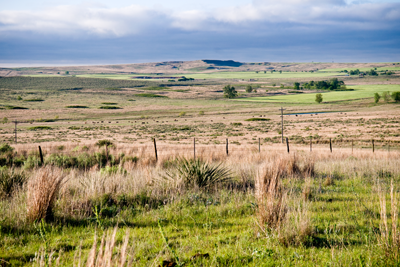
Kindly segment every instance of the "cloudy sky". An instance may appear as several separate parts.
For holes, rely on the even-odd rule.
[[[173,60],[228,59],[250,62],[277,61],[316,62],[377,62],[400,61],[400,0],[372,0],[368,1],[324,0],[172,0],[115,0],[111,1],[101,0],[85,1],[71,0],[67,1],[55,0],[13,0],[0,3],[0,66],[21,65],[109,64],[120,63],[152,62]]]

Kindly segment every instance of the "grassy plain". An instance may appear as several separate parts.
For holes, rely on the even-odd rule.
[[[375,85],[351,85],[346,87],[349,89],[355,89],[352,91],[339,91],[327,92],[321,91],[323,98],[323,102],[328,102],[360,99],[365,98],[372,98],[376,92],[377,93],[381,94],[384,92],[389,92],[400,91],[400,85],[396,84],[384,85]],[[315,94],[307,93],[303,93],[301,94],[283,95],[263,97],[254,97],[246,98],[245,101],[263,101],[270,102],[293,103],[315,103]]]
[[[0,266],[44,266],[44,261],[61,266],[85,266],[96,235],[97,254],[103,234],[119,225],[111,255],[114,263],[125,253],[132,266],[168,266],[163,260],[182,266],[396,266],[400,263],[400,237],[397,232],[400,179],[400,131],[399,104],[393,101],[373,103],[373,92],[400,91],[400,79],[397,73],[389,77],[341,77],[352,91],[323,93],[325,104],[314,103],[316,90],[304,90],[302,94],[290,94],[291,88],[280,88],[279,84],[292,85],[294,81],[327,80],[338,73],[313,73],[300,71],[335,66],[331,64],[295,64],[290,63],[247,65],[238,67],[252,72],[239,71],[206,73],[202,62],[117,66],[99,66],[97,71],[115,69],[111,74],[86,73],[80,68],[82,77],[58,76],[44,73],[60,71],[56,69],[11,70],[22,75],[53,75],[49,77],[1,77],[0,85],[0,143],[12,145],[13,151],[2,144],[0,149]],[[196,142],[196,158],[205,164],[226,168],[230,175],[227,181],[202,187],[195,183],[185,183],[186,176],[175,172],[183,158],[192,160],[194,137]],[[64,180],[53,201],[53,213],[44,220],[33,220],[27,215],[32,213],[32,195],[53,191],[50,186],[31,192],[37,178],[49,182],[51,170]],[[190,76],[190,68],[200,68],[195,81],[178,82],[119,79],[133,74],[119,74],[123,70],[141,70],[143,75],[160,71],[166,76]],[[277,203],[283,203],[282,223],[276,227],[263,221],[262,206],[267,205],[272,211]],[[278,176],[278,194],[265,196],[260,182]],[[222,88],[228,84],[234,85],[240,94],[237,99],[223,99]],[[284,136],[289,138],[290,154],[281,142],[280,106],[286,109],[284,118]],[[301,70],[274,74],[254,72],[270,66]],[[96,142],[106,139],[115,144],[107,148],[97,146]],[[14,144],[14,120],[18,120],[18,144]],[[44,153],[44,167],[40,162],[38,144]],[[158,161],[155,160],[153,138],[157,141]],[[351,64],[359,68],[370,68],[373,64]],[[246,85],[251,85],[257,92],[245,93]],[[129,237],[129,247],[124,251],[124,235]],[[120,107],[115,110],[103,109],[99,107]],[[8,109],[9,105],[28,109]],[[229,154],[225,154],[227,138]],[[277,166],[285,166],[278,174]],[[197,177],[189,174],[189,182]],[[389,194],[392,182],[394,195]],[[38,98],[44,101],[24,101]],[[371,139],[375,140],[373,153]],[[330,153],[330,139],[333,149]]]

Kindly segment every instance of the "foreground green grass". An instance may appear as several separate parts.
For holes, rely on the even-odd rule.
[[[317,192],[321,179],[315,179],[312,184],[312,194],[310,204],[311,219],[314,234],[307,244],[297,247],[292,246],[286,247],[279,242],[273,232],[263,232],[257,224],[255,200],[251,192],[223,190],[213,193],[190,192],[171,203],[151,209],[147,204],[123,207],[112,217],[93,217],[81,220],[66,219],[60,213],[56,222],[47,224],[42,228],[36,223],[20,227],[8,224],[5,218],[0,221],[0,258],[14,266],[32,265],[31,260],[39,249],[47,245],[47,252],[63,250],[63,266],[72,266],[74,254],[82,241],[82,260],[86,260],[89,251],[92,245],[95,232],[100,236],[104,230],[118,225],[120,229],[117,236],[117,245],[121,244],[126,227],[130,227],[131,244],[133,248],[134,266],[156,266],[163,260],[174,258],[167,248],[158,225],[159,220],[170,247],[175,250],[180,262],[184,262],[186,266],[356,266],[386,266],[396,264],[385,257],[377,243],[379,224],[379,212],[377,196],[372,194],[374,179],[366,177],[348,177],[337,174],[332,185],[322,186],[322,192]],[[300,195],[304,182],[300,180],[293,180],[285,184],[291,184],[294,194]],[[202,258],[196,261],[189,259],[197,253],[208,253],[210,258]],[[1,201],[0,205],[7,205],[7,201]]]
[[[354,91],[337,91],[322,93],[324,102],[328,102],[348,100],[352,100],[366,98],[373,98],[375,92],[381,94],[384,92],[390,91],[388,92],[400,91],[400,85],[394,85],[359,85],[347,86],[351,89],[354,89]],[[304,94],[286,95],[282,95],[262,97],[251,97],[244,99],[240,99],[240,101],[253,101],[278,102],[301,103],[315,103],[315,93],[302,93]]]

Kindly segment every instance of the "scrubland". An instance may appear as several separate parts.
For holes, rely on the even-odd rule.
[[[0,82],[0,251],[0,266],[349,266],[398,266],[400,250],[398,209],[400,184],[400,133],[399,104],[391,100],[374,103],[372,93],[396,90],[400,82],[398,74],[365,78],[340,76],[349,87],[354,86],[355,91],[325,93],[337,96],[333,102],[327,98],[320,104],[306,102],[307,95],[314,95],[318,90],[305,90],[298,94],[291,87],[295,81],[321,80],[344,74],[342,69],[369,68],[398,70],[397,63],[366,64],[296,63],[250,63],[217,72],[217,65],[211,68],[202,61],[188,63],[180,62],[69,68],[25,68],[0,71],[9,75],[32,75],[36,77],[1,77]],[[197,73],[197,79],[185,82],[154,80],[158,76],[187,75],[192,73]],[[227,84],[234,85],[240,94],[237,99],[223,99],[222,88]],[[290,149],[282,142],[280,107],[285,107],[283,136],[288,138]],[[152,80],[132,79],[138,73],[151,76]],[[283,73],[262,73],[267,68],[281,69]],[[268,98],[280,98],[283,102],[267,102]],[[245,92],[247,85],[253,86],[253,93]],[[15,145],[15,120],[17,120],[17,141]],[[316,69],[331,68],[323,72]],[[294,104],[287,99],[297,99]]]

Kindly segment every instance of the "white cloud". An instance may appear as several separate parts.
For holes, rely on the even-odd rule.
[[[84,34],[103,36],[108,37],[134,35],[153,30],[214,31],[235,31],[241,28],[252,27],[274,23],[288,23],[292,25],[306,25],[310,27],[327,25],[360,29],[384,29],[394,23],[398,24],[400,20],[400,3],[347,3],[343,0],[255,0],[250,4],[215,9],[210,11],[200,10],[175,11],[158,8],[152,8],[134,5],[123,8],[115,8],[109,9],[97,6],[83,5],[64,5],[40,11],[0,11],[0,31],[17,32],[28,31],[51,34],[69,35]]]

